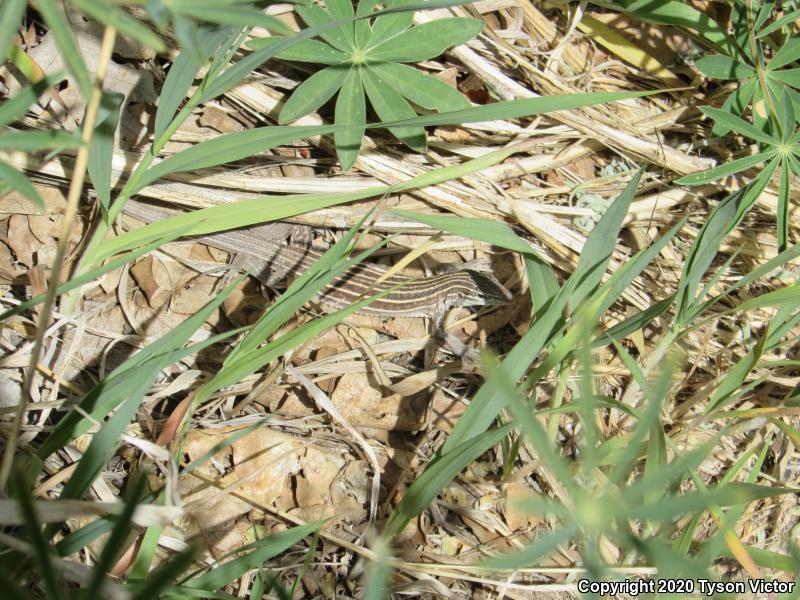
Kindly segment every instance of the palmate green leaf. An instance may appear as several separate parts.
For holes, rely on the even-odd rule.
[[[767,73],[766,76],[769,79],[776,80],[780,82],[796,88],[800,88],[800,68],[795,68],[791,69],[786,69]]]
[[[4,184],[18,191],[35,204],[39,209],[45,209],[45,205],[35,188],[27,177],[19,171],[0,160],[0,187]]]
[[[392,537],[400,533],[409,521],[426,509],[440,491],[451,481],[473,460],[488,450],[514,429],[515,423],[509,423],[495,430],[486,432],[471,439],[447,452],[437,455],[407,491],[387,520],[385,531],[386,537]]]
[[[778,197],[777,218],[778,250],[783,251],[787,248],[788,240],[789,208],[790,200],[790,184],[789,161],[785,160],[781,162],[781,171]]]
[[[328,44],[317,40],[309,39],[295,44],[288,48],[281,51],[277,56],[278,58],[300,62],[305,62],[330,65],[338,65],[347,63],[351,60],[348,55],[334,48]],[[252,40],[246,45],[250,48],[256,50],[273,46],[288,38],[278,36],[272,36]]]
[[[359,67],[351,67],[344,80],[336,101],[335,110],[335,123],[344,128],[335,130],[334,136],[337,153],[342,169],[346,171],[352,167],[358,156],[364,135],[366,119],[366,109],[364,91],[361,81]]]
[[[392,212],[402,217],[423,223],[433,228],[464,237],[485,242],[520,253],[538,256],[532,246],[514,233],[510,226],[504,222],[473,218],[466,218],[449,215],[431,215],[396,209],[392,209]]]
[[[413,22],[413,11],[407,11],[384,16],[380,16],[375,19],[372,28],[372,34],[368,43],[377,43],[405,30],[412,26]],[[388,7],[393,7],[398,8],[407,5],[415,4],[414,0],[392,0],[384,4]],[[359,7],[362,3],[363,2],[359,2]]]
[[[739,223],[745,214],[755,203],[758,198],[769,183],[778,165],[781,161],[779,156],[775,156],[769,161],[765,167],[751,183],[745,188],[745,192],[741,203],[733,221],[730,226],[729,232]]]
[[[279,123],[285,124],[315,111],[331,98],[341,87],[351,68],[343,66],[331,66],[316,72],[298,86],[287,100],[280,112]]]
[[[706,55],[695,60],[695,65],[701,73],[707,77],[714,79],[723,80],[742,79],[755,76],[756,72],[750,65],[725,55]]]
[[[458,90],[431,76],[423,73],[407,65],[391,62],[380,64],[370,64],[369,68],[382,82],[396,90],[399,94],[421,107],[439,111],[440,113],[462,109],[469,109],[469,102]]]
[[[76,149],[80,148],[83,144],[81,140],[73,134],[62,131],[50,130],[32,130],[28,131],[15,131],[7,133],[5,132],[0,133],[0,149],[7,150],[14,150],[26,152],[35,152],[46,149],[65,149],[67,148]]]
[[[365,65],[361,72],[362,83],[370,103],[382,121],[395,121],[415,117],[416,113],[409,103],[390,86],[385,85],[369,66]],[[425,152],[427,148],[424,128],[420,127],[393,128],[388,128],[392,134],[417,152]]]
[[[734,91],[725,101],[722,106],[722,110],[734,114],[741,115],[753,98],[756,92],[759,88],[759,83],[757,78],[753,77],[746,80],[736,87]],[[715,136],[724,136],[729,131],[721,124],[715,122],[712,132]]]
[[[354,48],[351,42],[353,38],[349,36],[346,30],[348,28],[353,29],[352,24],[348,23],[334,28],[327,29],[318,33],[319,37],[336,49],[346,54],[350,54]],[[316,5],[310,4],[294,8],[309,27],[321,27],[327,25],[333,20],[328,12]]]
[[[770,150],[744,157],[699,173],[687,175],[677,180],[676,183],[683,185],[699,185],[740,172],[773,158],[778,152],[775,148]]]
[[[705,106],[700,108],[704,114],[710,117],[727,128],[769,146],[777,145],[780,142],[776,138],[755,127],[741,118],[723,110],[708,106]]]
[[[192,577],[183,583],[183,587],[200,590],[216,590],[221,589],[240,577],[248,571],[261,566],[270,559],[282,553],[308,535],[319,529],[323,523],[319,521],[299,526],[276,533],[231,552],[226,558],[236,554],[241,555],[225,562],[219,562],[202,575]]]
[[[25,0],[4,0],[0,6],[0,60],[5,60],[9,51],[13,44],[15,34],[20,26],[22,22],[26,4]]]
[[[721,48],[729,47],[729,43],[727,34],[714,19],[684,2],[674,1],[637,0],[633,2],[625,2],[625,11],[641,19],[652,22],[680,27],[696,33],[712,44]],[[605,2],[601,4],[609,4]]]
[[[166,47],[160,37],[143,24],[120,9],[99,0],[73,0],[74,4],[83,12],[105,25],[116,28],[121,34],[126,35],[148,47],[160,52],[166,51]]]
[[[777,30],[796,21],[800,16],[800,9],[795,10],[787,13],[769,25],[759,30],[756,35],[756,39],[762,39]]]
[[[77,83],[84,100],[88,101],[90,95],[92,83],[88,70],[79,49],[72,30],[62,5],[58,4],[53,0],[37,0],[36,6],[49,30],[55,38],[59,50],[69,71]]]
[[[784,44],[766,65],[767,70],[773,71],[800,59],[800,37],[796,36],[790,36]]]
[[[352,19],[355,14],[351,0],[326,0],[326,6],[327,10],[334,19]],[[342,33],[347,42],[348,46],[352,48],[356,47],[355,42],[354,27],[354,23],[349,23],[341,28]]]
[[[399,34],[381,41],[376,44],[370,44],[366,52],[366,62],[414,62],[429,59],[440,55],[447,48],[465,43],[479,33],[483,26],[483,21],[469,18],[448,18],[428,22],[414,27]]]
[[[95,128],[91,141],[87,170],[93,186],[103,209],[107,211],[111,202],[111,174],[115,133],[119,124],[120,110],[125,98],[123,94],[112,92],[103,92],[101,103],[98,113]]]

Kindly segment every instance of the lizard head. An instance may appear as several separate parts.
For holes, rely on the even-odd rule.
[[[445,295],[445,301],[448,306],[453,307],[492,306],[509,304],[513,298],[512,294],[490,273],[471,270],[463,270],[452,273]]]

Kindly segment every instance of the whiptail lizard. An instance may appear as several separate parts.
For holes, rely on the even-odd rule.
[[[421,278],[393,275],[382,279],[388,268],[378,264],[361,263],[344,272],[323,290],[317,298],[321,303],[334,308],[342,308],[378,292],[401,285],[397,288],[358,311],[363,314],[383,316],[419,316],[433,318],[435,333],[441,334],[440,328],[445,314],[452,308],[509,304],[513,298],[511,294],[491,273],[467,269]],[[274,286],[298,276],[322,255],[323,251],[313,248],[286,244],[266,238],[264,234],[244,228],[190,238],[238,256],[241,266],[267,285]],[[179,211],[129,199],[122,210],[125,214],[147,223],[158,222],[179,214]]]

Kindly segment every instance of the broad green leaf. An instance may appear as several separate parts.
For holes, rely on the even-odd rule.
[[[800,88],[800,68],[794,68],[792,69],[786,69],[767,73],[766,76],[769,79],[776,80],[796,88]]]
[[[308,535],[319,529],[323,522],[315,522],[296,527],[273,534],[265,538],[236,549],[235,554],[241,555],[230,560],[217,563],[204,574],[190,578],[184,583],[184,587],[202,590],[220,590],[249,571],[261,566],[270,559],[281,554]],[[232,551],[229,556],[235,555]]]
[[[365,66],[361,71],[362,83],[371,104],[381,120],[386,121],[395,121],[415,117],[416,113],[406,100],[395,91],[391,86],[385,85],[369,66]],[[392,134],[417,152],[425,152],[427,148],[424,128],[420,127],[412,128],[389,128]]]
[[[722,106],[722,110],[734,114],[741,115],[751,101],[757,89],[759,89],[759,81],[754,77],[743,81],[725,101]],[[715,122],[712,132],[714,136],[723,136],[729,132],[722,124]]]
[[[538,255],[532,246],[514,233],[510,226],[504,222],[473,218],[466,218],[449,215],[431,215],[396,209],[392,209],[392,212],[398,215],[453,234],[496,245],[500,247],[526,254]]]
[[[57,3],[53,0],[37,0],[36,6],[43,18],[49,30],[53,34],[62,57],[69,70],[79,87],[84,99],[88,101],[91,91],[92,84],[90,75],[79,49],[65,12],[62,5]],[[3,39],[1,34],[0,39]]]
[[[393,63],[386,63],[382,64],[370,64],[368,69],[386,85],[391,87],[398,93],[414,103],[424,108],[436,110],[443,112],[469,108],[469,102],[459,91],[434,77],[424,74],[416,69],[403,64]]]
[[[338,50],[346,54],[350,54],[354,48],[351,42],[351,38],[345,30],[349,26],[352,30],[352,25],[347,24],[341,25],[321,31],[318,35],[326,42]],[[309,5],[297,6],[296,11],[310,28],[317,27],[321,27],[327,25],[335,20],[328,12],[316,5],[310,4]]]
[[[725,111],[708,106],[701,107],[702,112],[730,130],[733,130],[745,136],[760,142],[769,146],[773,146],[779,143],[777,139],[762,131],[737,116]]]
[[[743,79],[747,77],[751,77],[755,75],[755,70],[749,65],[725,55],[706,55],[696,60],[695,64],[699,71],[707,77],[720,80]]]
[[[311,39],[307,39],[293,45],[286,49],[281,51],[278,57],[282,59],[302,62],[306,62],[330,65],[338,65],[347,63],[351,60],[349,56],[326,43]],[[253,49],[258,49],[270,47],[282,42],[285,38],[275,36],[255,39],[248,42],[247,46]]]
[[[787,13],[766,27],[759,30],[756,35],[756,38],[762,39],[777,30],[796,21],[800,16],[800,9],[795,10]]]
[[[678,179],[676,183],[683,185],[699,185],[713,181],[717,179],[738,173],[768,160],[776,155],[777,150],[772,149],[767,151],[744,157],[699,173],[691,174]]]
[[[95,130],[92,136],[87,167],[88,173],[103,210],[107,211],[111,202],[111,178],[115,133],[119,124],[120,110],[125,98],[123,94],[112,92],[104,92],[101,101],[101,105],[98,111]]]
[[[476,436],[451,450],[438,455],[428,465],[423,473],[412,484],[387,520],[385,531],[386,537],[392,537],[400,533],[409,521],[426,509],[440,491],[447,485],[473,460],[495,445],[514,428],[514,423],[508,423],[502,427]]]
[[[787,249],[788,239],[789,211],[790,199],[790,185],[789,162],[785,160],[781,162],[781,176],[778,197],[777,218],[778,250],[782,252]]]
[[[784,44],[767,64],[767,69],[773,71],[781,67],[796,61],[800,58],[800,37],[795,35],[788,38]]]
[[[359,67],[351,67],[344,80],[335,105],[335,123],[346,128],[335,130],[335,145],[342,170],[347,171],[352,167],[358,156],[363,138],[366,119],[366,110],[364,92],[361,82]]]
[[[36,152],[45,149],[63,149],[68,148],[75,149],[80,148],[83,144],[79,138],[72,134],[62,131],[41,129],[37,130],[5,132],[0,133],[0,149],[7,150],[14,150],[26,152]]]
[[[318,109],[326,102],[340,89],[349,71],[347,66],[331,66],[316,72],[298,86],[292,93],[281,110],[279,117],[279,123],[283,124],[292,121],[308,114]]]
[[[625,11],[637,17],[652,22],[677,26],[698,34],[714,45],[722,48],[729,47],[728,37],[724,29],[712,18],[685,2],[673,1],[638,0],[632,3],[627,4]]]
[[[350,21],[354,15],[353,5],[352,0],[326,0],[326,7],[331,16],[335,19],[347,20]],[[340,28],[340,29],[350,48],[355,48],[354,24],[351,22],[348,23]]]
[[[15,36],[22,23],[22,19],[25,12],[26,3],[25,0],[4,0],[0,6],[0,60],[5,60],[9,51],[14,43]]]
[[[18,191],[35,204],[39,209],[44,209],[45,205],[35,188],[27,177],[15,168],[11,167],[6,163],[0,160],[0,184],[4,183],[13,189]]]
[[[54,74],[46,77],[29,86],[24,88],[20,91],[12,98],[4,100],[0,106],[0,127],[4,126],[21,117],[28,109],[50,86],[57,82],[60,75]]]
[[[159,52],[164,52],[166,48],[161,38],[140,22],[120,9],[99,0],[73,0],[74,4],[82,11],[104,25],[114,27],[122,34],[130,37],[140,43]]]
[[[413,10],[403,12],[399,12],[394,14],[376,17],[372,27],[372,35],[367,44],[367,48],[399,33],[411,27],[413,23]],[[399,8],[408,5],[414,4],[413,0],[394,0],[384,3],[388,7]]]
[[[447,48],[465,43],[479,33],[483,26],[483,21],[469,18],[449,18],[424,23],[385,40],[376,45],[371,45],[366,54],[367,63],[378,62],[415,62],[432,58],[440,55]]]

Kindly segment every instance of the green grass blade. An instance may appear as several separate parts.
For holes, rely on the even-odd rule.
[[[36,6],[49,30],[53,35],[66,65],[78,85],[84,100],[89,100],[92,85],[91,78],[78,46],[66,15],[62,6],[53,0],[37,0]],[[0,39],[3,39],[1,34]]]
[[[151,600],[162,597],[163,593],[169,588],[170,583],[178,579],[192,564],[196,553],[193,547],[173,555],[171,559],[156,570],[148,574],[147,578],[142,581],[140,585],[131,586],[135,590],[130,600]]]
[[[52,551],[45,537],[42,533],[42,526],[36,514],[31,493],[27,486],[28,478],[18,468],[15,476],[10,478],[10,491],[16,500],[27,531],[26,541],[30,545],[35,564],[42,578],[41,582],[46,598],[56,600],[60,598],[59,592],[61,588],[53,562]]]
[[[21,117],[28,109],[42,94],[60,78],[60,74],[56,73],[47,76],[33,84],[24,88],[11,98],[4,100],[0,106],[0,128]]]
[[[0,6],[0,58],[5,60],[14,42],[15,36],[22,23],[23,16],[25,12],[26,3],[25,0],[4,0]]]
[[[112,92],[104,92],[102,98],[94,132],[91,141],[87,170],[93,186],[103,209],[107,211],[111,203],[111,178],[115,133],[119,124],[120,110],[125,98],[123,94]]]
[[[158,140],[164,132],[187,93],[201,67],[226,38],[232,34],[232,30],[225,28],[214,30],[201,28],[197,47],[183,49],[172,64],[162,87],[159,98],[154,127],[154,139]]]
[[[280,554],[310,534],[318,530],[323,522],[315,522],[270,535],[270,536],[236,550],[237,553],[243,553],[239,557],[215,566],[205,574],[193,577],[184,582],[184,587],[202,590],[219,590],[252,569],[260,567],[266,561]]]
[[[165,51],[166,47],[161,38],[140,22],[120,9],[98,0],[73,0],[74,4],[83,12],[106,26],[114,27],[122,34],[128,36],[140,43],[159,52]]]
[[[506,249],[534,256],[538,256],[536,252],[532,246],[514,233],[510,226],[503,222],[484,219],[466,218],[449,215],[428,215],[405,210],[393,209],[391,212],[405,218],[416,221],[437,229],[461,236],[495,245]]]
[[[513,422],[497,429],[478,435],[447,452],[439,454],[427,467],[420,477],[414,481],[388,519],[386,524],[385,535],[390,538],[400,533],[411,519],[426,509],[440,491],[451,481],[473,460],[495,445],[515,427]]]
[[[32,201],[38,208],[44,210],[45,206],[44,202],[28,178],[19,171],[0,160],[0,183],[4,183],[13,189],[17,190],[28,199]]]
[[[80,139],[69,133],[53,130],[31,130],[27,131],[17,131],[0,134],[0,150],[14,150],[26,152],[36,152],[48,148],[59,149],[68,148],[75,149],[79,148],[83,145]]]

